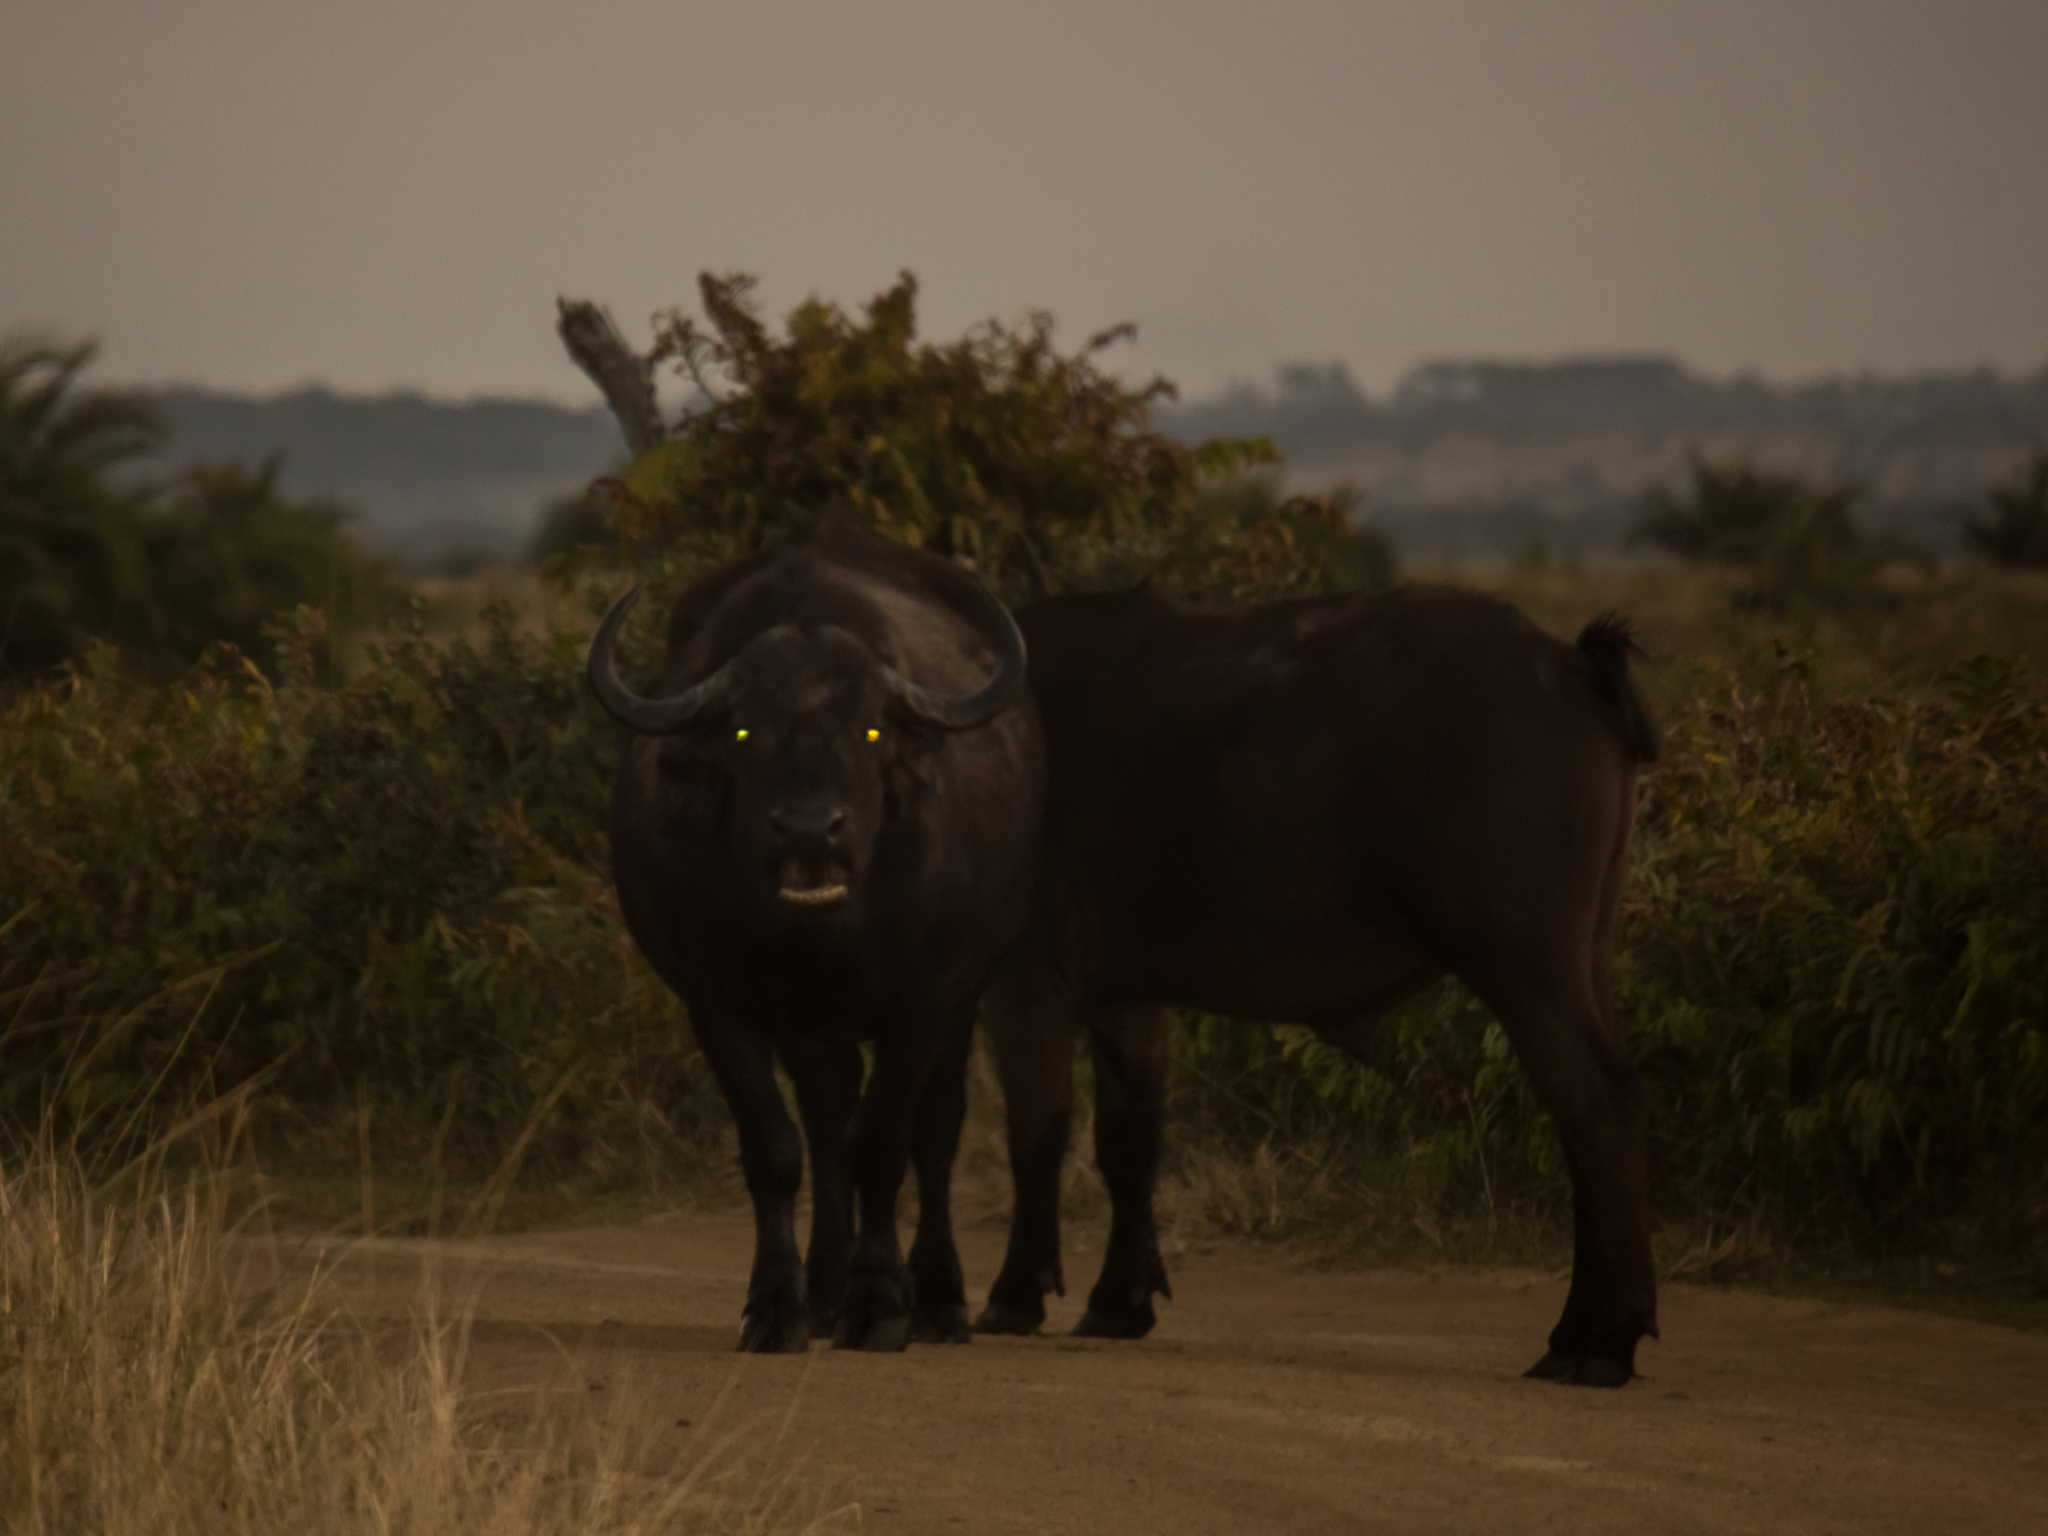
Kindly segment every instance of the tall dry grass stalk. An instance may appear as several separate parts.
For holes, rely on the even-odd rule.
[[[187,1532],[218,1536],[339,1536],[343,1533],[778,1533],[858,1526],[857,1507],[825,1514],[797,1471],[763,1475],[741,1462],[734,1434],[682,1462],[655,1442],[659,1416],[628,1389],[593,1407],[577,1376],[571,1390],[482,1394],[464,1386],[467,1321],[432,1316],[407,1328],[373,1331],[322,1305],[320,1275],[279,1263],[274,1245],[230,1221],[226,1179],[204,1175],[173,1181],[155,1160],[110,1185],[46,1141],[0,1167],[0,1529],[23,1536],[111,1536]]]

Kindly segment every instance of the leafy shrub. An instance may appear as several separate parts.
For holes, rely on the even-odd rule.
[[[161,422],[139,396],[106,391],[79,392],[74,385],[94,354],[91,345],[65,348],[31,339],[0,344],[0,675],[46,668],[81,653],[91,638],[111,636],[123,603],[136,601],[144,583],[137,544],[140,497],[114,489],[106,472],[154,448],[162,438]]]
[[[315,681],[322,624],[306,610],[278,639],[280,686],[231,648],[219,647],[182,684],[153,691],[120,679],[105,648],[69,684],[23,691],[0,708],[0,1112],[30,1126],[50,1107],[73,1132],[91,1133],[105,1112],[159,1081],[186,1092],[266,1078],[277,1134],[350,1122],[361,1104],[417,1156],[430,1134],[455,1165],[489,1166],[547,1105],[550,1131],[539,1151],[567,1165],[610,1167],[688,1139],[707,1095],[676,1006],[626,941],[600,865],[611,730],[581,689],[573,639],[525,640],[498,609],[485,644],[435,647],[405,635],[373,649],[363,673],[339,689]]]
[[[542,565],[577,551],[615,557],[618,548],[611,532],[609,506],[589,488],[551,500],[542,507],[527,545],[526,556],[533,565]]]
[[[396,587],[385,566],[360,554],[344,527],[351,513],[328,501],[290,501],[277,488],[278,463],[275,459],[252,472],[237,466],[201,466],[159,491],[140,527],[145,583],[142,602],[113,632],[134,660],[159,679],[184,672],[213,643],[225,640],[246,655],[265,655],[264,628],[281,615],[308,604],[323,612],[330,634],[366,631],[396,601]],[[338,674],[331,648],[324,659],[330,677]]]
[[[253,471],[231,466],[202,466],[166,485],[118,484],[110,472],[163,444],[164,429],[152,407],[135,395],[77,388],[94,348],[17,343],[0,350],[0,675],[41,671],[81,656],[94,640],[114,643],[131,669],[161,680],[181,674],[215,641],[231,641],[246,654],[263,654],[262,625],[301,604],[320,605],[338,632],[371,624],[393,596],[389,574],[359,552],[343,527],[348,513],[331,503],[291,501],[278,490],[276,461]]]
[[[1664,548],[1688,561],[1739,567],[1753,572],[1758,586],[1740,596],[1743,604],[1781,615],[1868,606],[1879,597],[1876,575],[1885,564],[1918,557],[1898,536],[1871,538],[1859,532],[1852,513],[1863,489],[1852,483],[1821,487],[1795,475],[1767,472],[1744,462],[1717,464],[1694,454],[1689,492],[1683,496],[1661,487],[1650,492],[1632,538]]]
[[[1618,991],[1661,1095],[1665,1134],[1683,1153],[1685,1179],[1702,1198],[1738,1202],[1761,1178],[1781,1220],[1882,1244],[1959,1215],[1980,1218],[2039,1240],[2048,1230],[2048,873],[2037,853],[2048,836],[2048,709],[2017,665],[1987,656],[1951,670],[1940,694],[1815,704],[1796,665],[1760,689],[1711,673],[1697,705],[1672,725],[1673,761],[1652,780]]]
[[[1966,542],[1994,564],[2007,567],[2048,568],[2048,449],[2037,452],[2009,483],[1991,488],[1989,493],[1994,515],[1990,521],[1973,518],[1964,519],[1962,529]]]
[[[1282,497],[1274,475],[1239,474],[1206,482],[1198,489],[1186,532],[1172,543],[1151,575],[1190,600],[1227,604],[1246,603],[1348,590],[1385,590],[1397,580],[1398,560],[1392,544],[1379,531],[1358,524],[1352,515],[1360,497],[1353,491]]]
[[[1189,595],[1239,597],[1324,589],[1343,567],[1344,510],[1321,498],[1280,501],[1254,489],[1205,498],[1204,487],[1279,457],[1267,439],[1213,441],[1191,449],[1150,429],[1150,403],[1173,390],[1161,379],[1133,391],[1097,367],[1099,353],[1131,332],[1123,326],[1098,334],[1073,356],[1055,349],[1051,317],[1038,315],[1020,328],[991,323],[948,345],[919,342],[915,324],[916,281],[907,273],[856,319],[820,300],[797,306],[779,337],[754,312],[748,277],[701,278],[705,324],[673,312],[664,323],[655,357],[675,361],[697,388],[699,402],[611,488],[615,535],[660,552],[658,563],[676,580],[794,528],[831,500],[904,541],[970,560],[1011,598],[1048,586],[1103,587],[1155,576]]]

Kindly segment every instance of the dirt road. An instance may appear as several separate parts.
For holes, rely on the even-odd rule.
[[[1621,1392],[1575,1390],[1522,1380],[1563,1300],[1562,1279],[1523,1271],[1313,1273],[1253,1247],[1184,1255],[1154,1338],[1138,1343],[990,1339],[881,1357],[815,1347],[806,1359],[732,1355],[752,1240],[745,1215],[712,1215],[464,1242],[377,1240],[341,1259],[334,1284],[364,1316],[402,1318],[421,1302],[423,1271],[450,1302],[475,1306],[468,1379],[491,1387],[583,1377],[585,1390],[630,1390],[672,1425],[678,1459],[737,1429],[753,1455],[788,1462],[831,1503],[858,1502],[860,1529],[885,1533],[1137,1533],[1574,1531],[1579,1532],[2048,1532],[2048,1336],[1935,1318],[1673,1286],[1662,1294],[1663,1342],[1645,1341],[1639,1381]],[[962,1234],[970,1286],[984,1289],[1000,1258],[1000,1232]],[[1054,1303],[1053,1327],[1071,1326],[1079,1295]],[[1067,1273],[1093,1275],[1085,1231]]]

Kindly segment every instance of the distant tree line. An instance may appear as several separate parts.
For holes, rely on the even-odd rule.
[[[1877,574],[1889,563],[1927,564],[1928,556],[1897,533],[1862,531],[1853,513],[1865,490],[1853,480],[1825,485],[1794,475],[1764,471],[1744,461],[1714,462],[1695,454],[1690,463],[1690,485],[1680,492],[1658,487],[1645,495],[1643,512],[1633,531],[1633,542],[1658,547],[1687,561],[1741,568],[1756,577],[1756,587],[1741,595],[1746,603],[1782,615],[1810,608],[1841,610],[1867,604],[1878,596]],[[1991,517],[1957,515],[1967,546],[1994,565],[2011,568],[2048,568],[2048,449],[2037,451],[2010,481],[1990,488]]]
[[[1361,525],[1358,495],[1285,496],[1273,444],[1261,435],[1188,445],[1167,429],[1201,414],[1173,411],[1169,384],[1127,388],[1096,360],[1124,331],[1107,331],[1070,356],[1053,347],[1049,321],[982,328],[948,344],[915,337],[915,283],[907,277],[856,317],[820,302],[800,307],[779,335],[755,316],[746,279],[706,277],[703,320],[668,318],[654,359],[683,373],[693,403],[628,470],[542,508],[528,558],[563,570],[594,559],[693,568],[782,529],[828,495],[896,534],[977,562],[1013,598],[1050,586],[1110,585],[1148,575],[1206,601],[1389,584],[1396,576],[1395,548],[1384,532]],[[138,675],[172,677],[220,640],[269,666],[268,625],[301,603],[326,613],[330,646],[371,624],[398,588],[390,568],[363,555],[340,504],[285,494],[277,457],[255,467],[205,462],[150,479],[137,472],[164,454],[169,432],[159,407],[137,393],[85,387],[93,347],[28,339],[0,345],[0,678],[40,672],[108,643]],[[1926,558],[1898,537],[1864,531],[1865,490],[1694,456],[1687,486],[1648,492],[1632,532],[1636,544],[1755,573],[1743,600],[1776,613],[1872,604],[1885,564]],[[1418,375],[1394,406],[1414,412],[1564,396],[1600,404],[1623,386],[1671,400],[1704,389],[1676,366],[1436,369]],[[1997,565],[2048,568],[2048,450],[2041,450],[1989,495],[1989,514],[1954,515],[1968,549]],[[1341,370],[1294,369],[1283,378],[1282,401],[1338,422],[1364,400]]]

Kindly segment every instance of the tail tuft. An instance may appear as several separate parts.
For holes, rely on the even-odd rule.
[[[1646,655],[1634,638],[1632,621],[1610,610],[1595,617],[1578,636],[1577,647],[1591,664],[1593,679],[1598,690],[1620,713],[1628,748],[1638,763],[1655,762],[1661,753],[1661,734],[1646,704],[1628,674],[1629,657]]]

